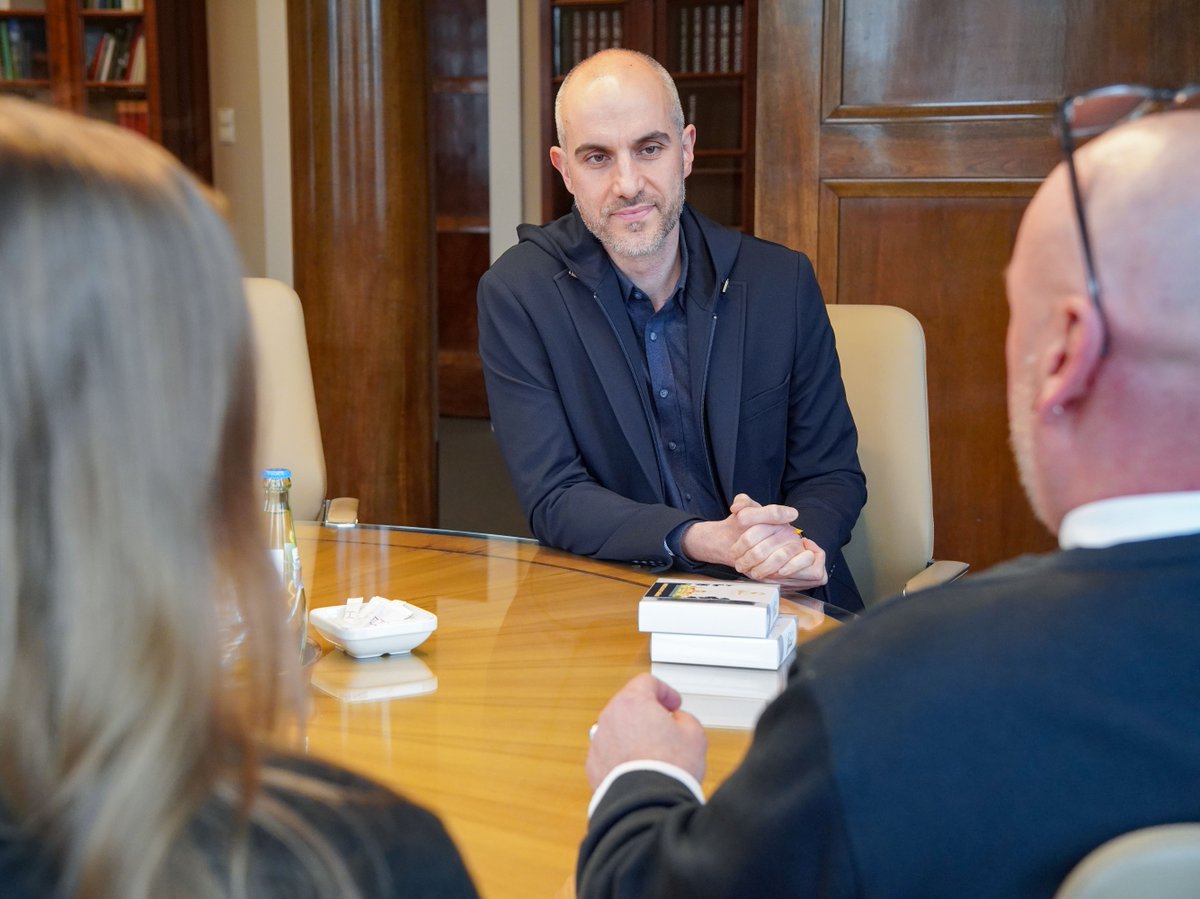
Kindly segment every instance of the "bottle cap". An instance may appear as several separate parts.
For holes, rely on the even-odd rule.
[[[290,469],[284,468],[269,468],[263,470],[262,475],[263,479],[279,480],[292,478]]]

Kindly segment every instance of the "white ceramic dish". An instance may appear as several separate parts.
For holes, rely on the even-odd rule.
[[[381,655],[407,653],[424,642],[437,627],[437,615],[411,605],[413,615],[403,620],[367,626],[347,626],[344,620],[345,605],[313,609],[309,614],[310,622],[325,638],[348,654],[357,658],[373,658]]]

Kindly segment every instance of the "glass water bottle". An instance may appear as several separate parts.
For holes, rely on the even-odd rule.
[[[282,583],[288,626],[298,653],[303,654],[307,633],[307,605],[301,570],[301,562],[296,539],[293,517],[289,502],[289,492],[291,484],[291,471],[285,468],[271,468],[263,471],[264,511],[267,519],[269,552]]]

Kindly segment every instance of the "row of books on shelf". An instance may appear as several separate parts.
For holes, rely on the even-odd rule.
[[[85,10],[117,10],[138,12],[143,11],[144,0],[82,0],[81,8]],[[0,13],[11,11],[46,12],[46,0],[0,0]]]
[[[20,80],[43,79],[48,78],[48,58],[44,22],[12,19],[0,22],[0,80]]]
[[[82,0],[81,8],[85,10],[117,10],[138,12],[143,11],[144,0]],[[46,12],[46,0],[0,0],[0,13],[8,11]]]
[[[779,586],[741,581],[666,579],[657,580],[639,601],[638,630],[650,633],[651,673],[673,686],[683,696],[683,709],[695,715],[704,726],[752,728],[762,710],[783,688],[801,624],[799,615],[781,614]],[[802,622],[805,630],[817,624],[821,617],[815,612]]]
[[[143,0],[83,0],[82,5],[82,9],[108,10],[143,11]]]
[[[576,9],[555,7],[552,14],[552,46],[554,71],[556,75],[564,75],[577,63],[601,50],[622,46],[624,35],[623,15],[621,9]]]
[[[702,4],[683,8],[679,12],[678,54],[677,71],[684,73],[739,73],[743,69],[744,13],[742,4]]]
[[[115,117],[115,123],[120,126],[140,133],[149,137],[149,105],[147,100],[141,99],[125,99],[116,101],[113,105]]]
[[[144,83],[146,79],[146,47],[143,24],[129,23],[104,29],[88,29],[85,34],[85,61],[87,66],[86,77],[88,81],[103,82],[119,82]]]

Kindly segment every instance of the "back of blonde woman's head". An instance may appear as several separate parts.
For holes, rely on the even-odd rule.
[[[246,716],[269,721],[276,706],[279,628],[263,593],[265,558],[251,550],[258,538],[251,465],[253,387],[240,265],[227,230],[199,184],[163,150],[130,133],[11,99],[0,99],[0,733],[0,836],[37,848],[59,877],[62,894],[130,896],[157,894],[165,877],[195,878],[196,894],[205,892],[202,861],[178,847],[189,816],[226,771],[253,770]],[[236,709],[222,688],[222,622],[241,620],[255,646]]]

